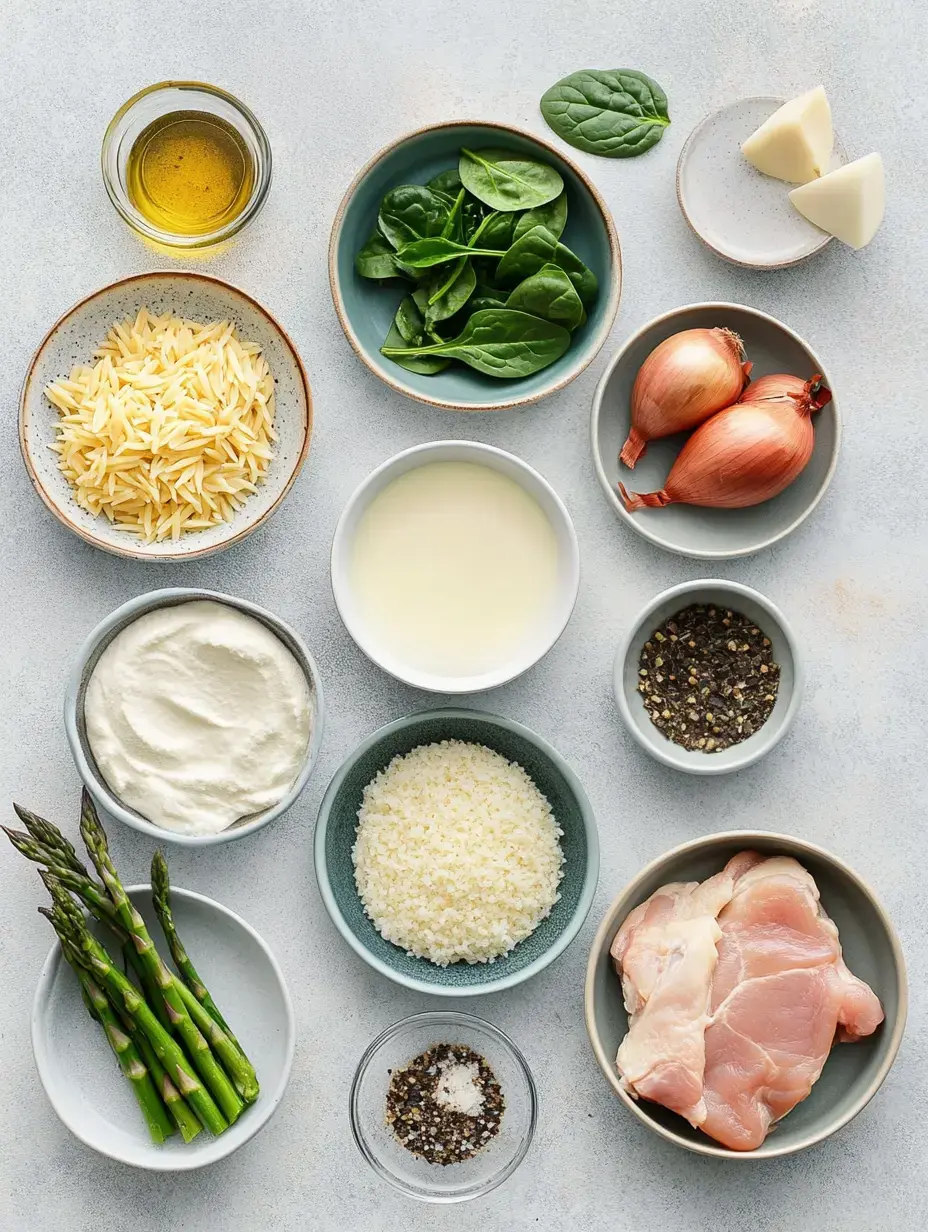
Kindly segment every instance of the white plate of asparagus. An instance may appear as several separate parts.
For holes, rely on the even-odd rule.
[[[42,970],[33,1008],[32,1041],[40,1077],[55,1111],[72,1132],[93,1149],[130,1165],[162,1171],[191,1170],[227,1156],[256,1134],[276,1110],[288,1081],[294,1050],[294,1020],[290,999],[280,968],[262,938],[234,912],[199,894],[171,887],[164,856],[157,851],[152,862],[152,885],[124,887],[110,857],[105,834],[90,798],[84,793],[80,829],[88,857],[82,857],[60,829],[20,806],[16,808],[24,830],[4,829],[14,846],[42,870],[37,905],[58,936]]]

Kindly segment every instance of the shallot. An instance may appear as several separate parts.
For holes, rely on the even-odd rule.
[[[631,428],[620,454],[620,461],[630,468],[634,467],[649,441],[696,427],[717,412],[737,401],[748,381],[752,365],[745,361],[741,338],[731,330],[720,328],[697,328],[679,332],[664,340],[647,357],[636,376],[631,398]]]
[[[811,415],[831,400],[831,392],[821,384],[820,374],[806,381],[782,373],[758,379],[744,400],[719,412],[697,429],[682,448],[661,491],[631,494],[621,483],[618,487],[628,512],[678,503],[721,508],[741,508],[756,505],[779,494],[802,473],[813,451],[814,437]]]

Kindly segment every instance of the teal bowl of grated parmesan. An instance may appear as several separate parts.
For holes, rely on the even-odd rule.
[[[598,879],[599,849],[595,818],[585,791],[570,766],[549,743],[520,723],[481,711],[449,708],[408,715],[378,730],[362,742],[336,773],[321,803],[314,839],[315,872],[325,907],[345,941],[365,962],[390,980],[415,990],[442,996],[479,995],[512,987],[542,971],[572,943],[588,914]]]

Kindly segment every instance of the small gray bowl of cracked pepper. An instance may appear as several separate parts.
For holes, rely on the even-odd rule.
[[[701,580],[678,585],[656,596],[636,618],[618,650],[614,668],[614,688],[619,711],[632,737],[653,757],[671,767],[693,774],[724,774],[753,765],[784,737],[798,710],[802,686],[802,667],[794,634],[780,610],[759,592],[737,583],[721,580]]]
[[[452,1011],[418,1013],[391,1026],[373,1041],[360,1061],[350,1094],[350,1121],[356,1144],[373,1169],[385,1180],[409,1196],[426,1202],[457,1203],[486,1193],[504,1181],[522,1161],[532,1141],[537,1113],[537,1095],[529,1066],[516,1045],[495,1026],[474,1016]]]

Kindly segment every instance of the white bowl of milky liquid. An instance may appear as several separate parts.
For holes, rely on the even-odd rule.
[[[376,468],[352,494],[337,524],[330,558],[334,599],[347,630],[362,651],[383,670],[406,683],[431,692],[462,694],[501,686],[538,662],[558,640],[572,613],[579,587],[579,551],[576,533],[566,507],[549,483],[524,461],[495,447],[468,441],[442,441],[409,448]]]

